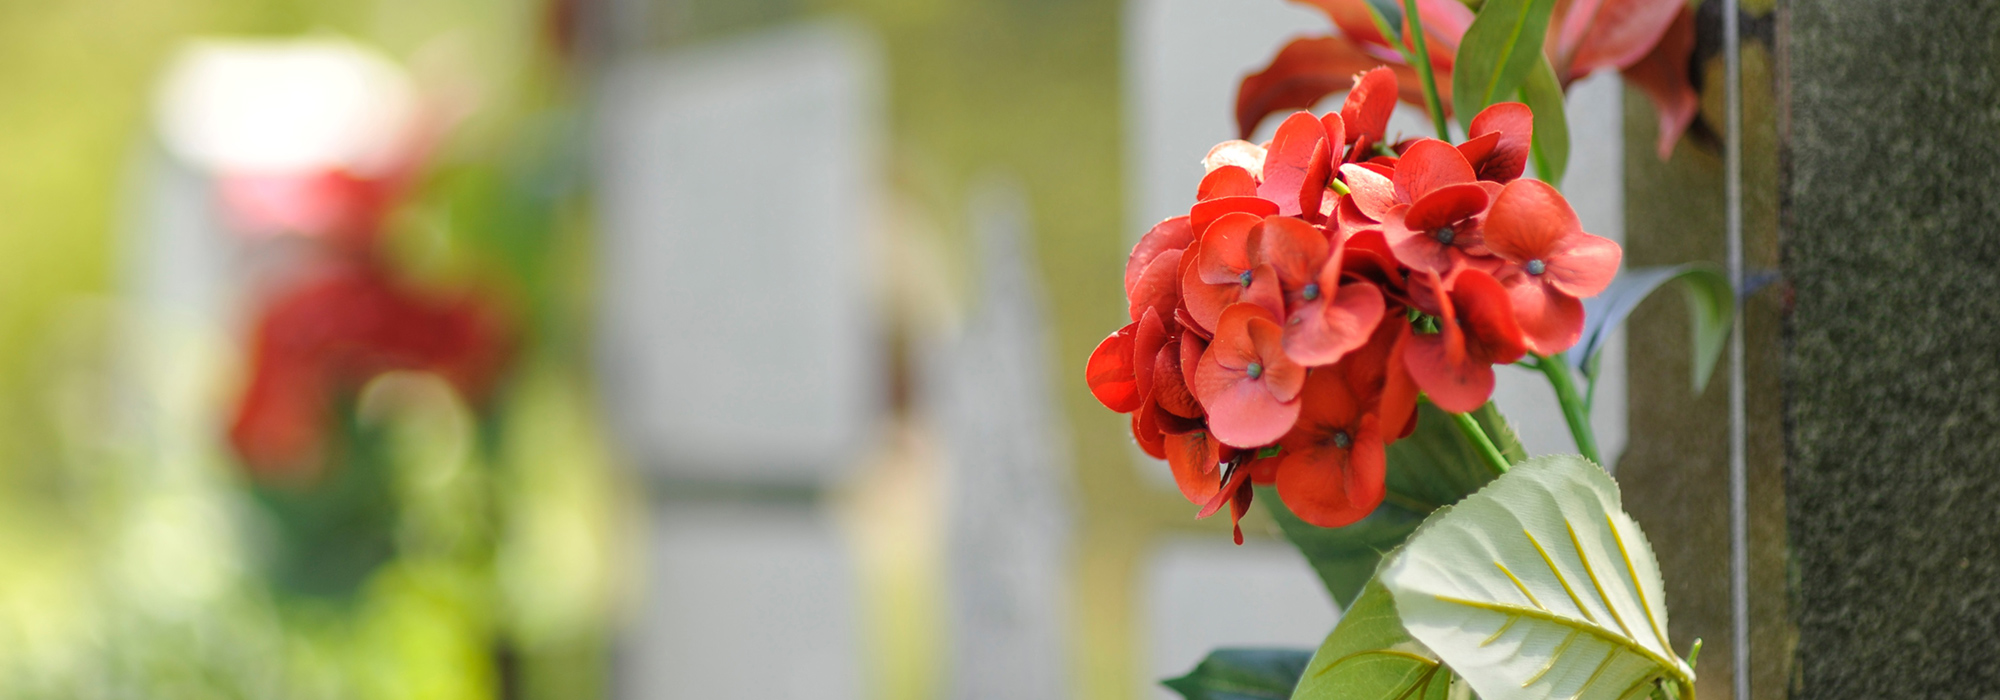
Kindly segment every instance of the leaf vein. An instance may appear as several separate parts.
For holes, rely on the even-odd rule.
[[[1639,597],[1640,607],[1647,617],[1651,627],[1661,645],[1662,651],[1671,651],[1672,647],[1646,596],[1645,586],[1636,572],[1635,563],[1625,545],[1623,536],[1611,514],[1607,512],[1605,515],[1606,521],[1612,532],[1612,538],[1625,562],[1628,574]]]
[[[1550,656],[1546,664],[1536,673],[1521,684],[1522,688],[1530,687],[1541,679],[1561,661],[1565,653],[1581,631],[1572,628]]]
[[[1586,574],[1592,583],[1600,600],[1627,636],[1636,640],[1638,637],[1624,620],[1598,577],[1585,549],[1581,543],[1573,523],[1566,520],[1565,524],[1573,546]]]
[[[1655,651],[1592,622],[1567,617],[1548,611],[1529,608],[1518,605],[1473,600],[1438,594],[1431,594],[1434,598],[1442,602],[1508,615],[1526,617],[1572,629],[1579,630],[1625,648],[1655,664],[1674,673],[1678,680],[1692,681],[1679,673],[1680,667],[1676,661],[1665,658]]]
[[[1524,534],[1541,557],[1572,602],[1585,618],[1594,624],[1599,624],[1595,616],[1583,603],[1546,549],[1532,533],[1523,528]]]

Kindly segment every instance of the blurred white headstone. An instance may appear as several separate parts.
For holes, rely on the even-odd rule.
[[[619,651],[617,696],[634,700],[850,700],[863,696],[863,642],[855,612],[858,595],[851,557],[832,520],[819,510],[786,504],[704,503],[674,501],[657,505],[652,516],[644,565],[646,586]]]
[[[1050,388],[1049,345],[1039,277],[1034,270],[1029,210],[1019,187],[1002,180],[976,186],[968,204],[979,254],[978,299],[961,336],[929,353],[926,403],[942,430],[947,453],[948,569],[952,645],[949,698],[1056,698],[1068,695],[1066,643],[1069,517],[1067,443],[1059,408]]]
[[[804,25],[774,30],[615,67],[604,84],[596,143],[601,231],[599,371],[613,426],[622,446],[646,468],[671,477],[812,485],[834,481],[871,439],[883,401],[883,369],[865,247],[879,180],[879,62],[869,38],[842,25]]]

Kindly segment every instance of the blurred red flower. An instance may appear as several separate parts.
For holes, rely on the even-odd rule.
[[[1692,120],[1700,104],[1688,76],[1694,41],[1693,12],[1683,0],[1567,0],[1556,3],[1544,43],[1545,53],[1564,87],[1602,68],[1615,68],[1652,100],[1660,117],[1659,152],[1664,159]],[[1424,103],[1415,70],[1405,64],[1404,51],[1415,53],[1407,38],[1401,50],[1380,32],[1367,0],[1294,0],[1323,10],[1337,30],[1336,34],[1299,38],[1282,47],[1265,68],[1243,79],[1237,95],[1236,116],[1242,137],[1247,138],[1265,117],[1280,110],[1309,108],[1327,95],[1354,87],[1358,73],[1385,65],[1402,84],[1401,99],[1417,106]],[[1459,43],[1476,14],[1458,0],[1418,0],[1417,4],[1443,108],[1449,111],[1451,76]],[[1407,17],[1399,34],[1410,35]]]
[[[470,298],[427,295],[393,283],[375,268],[342,263],[322,271],[273,298],[257,318],[252,334],[249,380],[229,432],[231,444],[258,475],[309,478],[318,473],[334,405],[341,394],[355,391],[370,378],[392,370],[417,370],[439,374],[469,400],[478,401],[487,395],[508,354],[502,322],[488,307]]]

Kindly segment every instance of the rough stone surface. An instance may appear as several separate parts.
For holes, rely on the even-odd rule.
[[[1789,180],[1786,186],[1785,272],[1795,290],[1786,358],[1789,524],[1797,568],[1798,698],[2000,698],[2000,548],[2000,269],[2000,83],[2000,4],[1959,0],[1795,0],[1789,3]]]

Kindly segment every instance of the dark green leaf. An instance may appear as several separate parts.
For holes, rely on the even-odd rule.
[[[1453,67],[1452,83],[1453,107],[1462,125],[1468,126],[1478,112],[1488,106],[1511,97],[1543,59],[1543,41],[1555,0],[1487,0],[1461,40]]]
[[[1383,554],[1402,543],[1425,517],[1438,507],[1451,504],[1480,488],[1494,477],[1474,446],[1456,429],[1449,415],[1427,403],[1420,405],[1417,426],[1412,435],[1389,446],[1385,502],[1363,520],[1342,528],[1320,528],[1304,522],[1287,509],[1272,488],[1264,487],[1257,500],[1264,503],[1287,537],[1303,553],[1340,608],[1348,608],[1373,573]],[[1490,403],[1473,414],[1502,453],[1515,463],[1525,459],[1525,453],[1514,433]]]
[[[1162,681],[1163,685],[1179,693],[1187,700],[1280,700],[1291,697],[1293,690],[1313,653],[1309,650],[1273,648],[1227,648],[1214,651],[1187,675]]]
[[[1527,74],[1520,87],[1521,99],[1534,113],[1532,147],[1538,178],[1552,185],[1560,186],[1569,158],[1570,140],[1567,126],[1563,88],[1548,60],[1543,55],[1535,69]]]
[[[1403,11],[1398,0],[1365,0],[1365,4],[1369,9],[1378,29],[1391,44],[1400,44],[1400,37],[1403,20]]]
[[[1703,392],[1723,349],[1732,324],[1734,307],[1730,283],[1720,270],[1704,262],[1680,265],[1626,269],[1598,296],[1584,301],[1585,321],[1583,332],[1570,357],[1572,364],[1582,369],[1595,368],[1593,360],[1609,337],[1641,302],[1666,284],[1678,280],[1690,314],[1693,347],[1692,378],[1694,392]]]
[[[1397,613],[1393,597],[1381,584],[1371,582],[1313,656],[1292,697],[1298,700],[1442,700],[1448,697],[1453,677],[1451,670],[1443,666],[1432,652],[1408,635]]]

